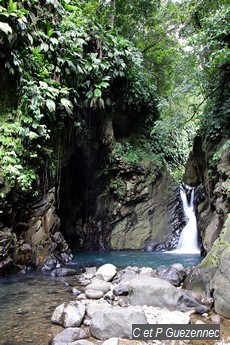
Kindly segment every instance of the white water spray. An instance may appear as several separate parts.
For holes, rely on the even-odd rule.
[[[188,254],[199,254],[200,250],[198,244],[198,236],[197,223],[195,214],[194,209],[194,188],[186,186],[186,187],[181,186],[180,190],[180,194],[183,206],[183,208],[184,212],[188,219],[188,221],[181,233],[178,244],[177,249],[171,252],[177,253]],[[190,188],[190,194],[191,192],[190,198],[187,198],[186,189]]]

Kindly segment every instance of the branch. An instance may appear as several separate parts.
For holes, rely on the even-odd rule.
[[[175,27],[174,27],[169,30],[155,42],[143,50],[142,53],[143,54],[155,46],[161,41],[165,38],[165,36],[177,28]]]
[[[182,127],[193,119],[197,113],[201,105],[215,92],[220,88],[222,87],[223,83],[222,83],[213,90],[200,102],[196,108],[196,109],[191,117],[179,126],[180,127]]]

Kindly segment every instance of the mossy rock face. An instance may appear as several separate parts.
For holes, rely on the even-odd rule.
[[[200,267],[203,267],[207,275],[210,280],[210,288],[213,289],[214,305],[215,311],[220,314],[230,319],[230,268],[229,264],[230,260],[230,215],[228,215],[223,228],[218,239],[214,243],[210,251],[200,265]]]
[[[110,246],[112,250],[133,249],[144,249],[147,242],[150,241],[157,245],[165,242],[169,240],[172,233],[172,229],[170,225],[170,213],[167,207],[169,200],[175,192],[175,185],[165,169],[157,180],[153,181],[151,179],[151,174],[142,181],[140,191],[136,187],[136,192],[131,195],[128,202],[124,203],[117,214],[115,224],[110,235]]]

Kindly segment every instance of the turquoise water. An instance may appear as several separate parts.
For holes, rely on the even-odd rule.
[[[71,265],[76,267],[81,266],[99,266],[104,264],[109,263],[113,264],[119,268],[123,268],[127,266],[150,267],[155,268],[161,265],[171,265],[175,263],[181,263],[186,267],[190,267],[194,265],[198,265],[202,258],[199,254],[180,254],[165,252],[156,252],[134,251],[120,251],[98,252],[88,252],[76,252],[74,255],[74,259]]]

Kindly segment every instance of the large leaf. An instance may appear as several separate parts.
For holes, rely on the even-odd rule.
[[[8,34],[12,34],[12,29],[8,23],[0,22],[0,30],[4,32],[4,33],[8,35]]]
[[[55,111],[56,107],[56,106],[53,100],[49,99],[46,100],[46,105],[50,112],[51,112]]]
[[[61,98],[61,103],[64,107],[67,113],[70,114],[72,113],[72,110],[73,106],[70,100],[69,100],[65,98]]]

